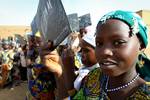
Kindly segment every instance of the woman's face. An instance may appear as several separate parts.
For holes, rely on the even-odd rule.
[[[130,32],[129,27],[128,25],[121,21],[113,19],[108,19],[104,24],[100,25],[97,27],[96,36],[96,57],[104,73],[110,76],[118,76],[124,73],[129,72],[133,72],[131,71],[135,69],[134,68],[136,64],[137,59],[140,46],[139,40],[138,39],[136,35],[130,36],[129,33]]]
[[[95,51],[95,49],[89,44],[83,40],[82,40],[80,44],[81,48],[81,58],[82,62],[85,66],[90,67],[95,64],[96,64],[97,60],[96,62]]]

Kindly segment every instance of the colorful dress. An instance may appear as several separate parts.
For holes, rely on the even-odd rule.
[[[30,94],[31,94],[31,96],[29,100],[34,100],[34,99],[37,100],[55,100],[55,96],[54,92],[56,87],[56,84],[55,79],[53,73],[46,71],[42,72],[41,72],[34,76],[34,75],[33,73],[33,78],[29,80],[28,86]],[[38,69],[39,71],[39,68]],[[32,96],[32,99],[31,98]]]
[[[104,87],[105,88],[106,81],[106,77],[102,74],[102,72],[100,68],[98,68],[90,72],[86,78],[85,78],[83,82],[82,87],[73,98],[73,100],[109,100],[111,99],[107,96],[107,92],[106,94]],[[135,92],[131,95],[129,97],[128,96],[126,100],[150,100],[150,86],[146,84],[145,84],[141,86],[139,86],[139,87],[136,92]]]

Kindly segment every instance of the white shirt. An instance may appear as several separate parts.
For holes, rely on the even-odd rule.
[[[74,88],[77,90],[81,89],[80,88],[81,83],[83,78],[91,71],[96,68],[100,67],[98,63],[96,63],[96,64],[90,67],[83,67],[80,69],[79,70],[79,74],[75,81],[74,82]]]

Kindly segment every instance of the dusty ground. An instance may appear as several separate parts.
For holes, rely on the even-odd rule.
[[[27,82],[25,82],[21,83],[19,86],[15,86],[13,90],[7,87],[3,89],[0,89],[0,100],[25,100],[25,97],[27,89]]]

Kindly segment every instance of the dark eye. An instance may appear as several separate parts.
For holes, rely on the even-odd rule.
[[[117,40],[113,42],[113,45],[116,46],[121,46],[127,43],[127,41],[123,40]]]
[[[96,42],[96,47],[102,47],[103,43],[101,42]]]

